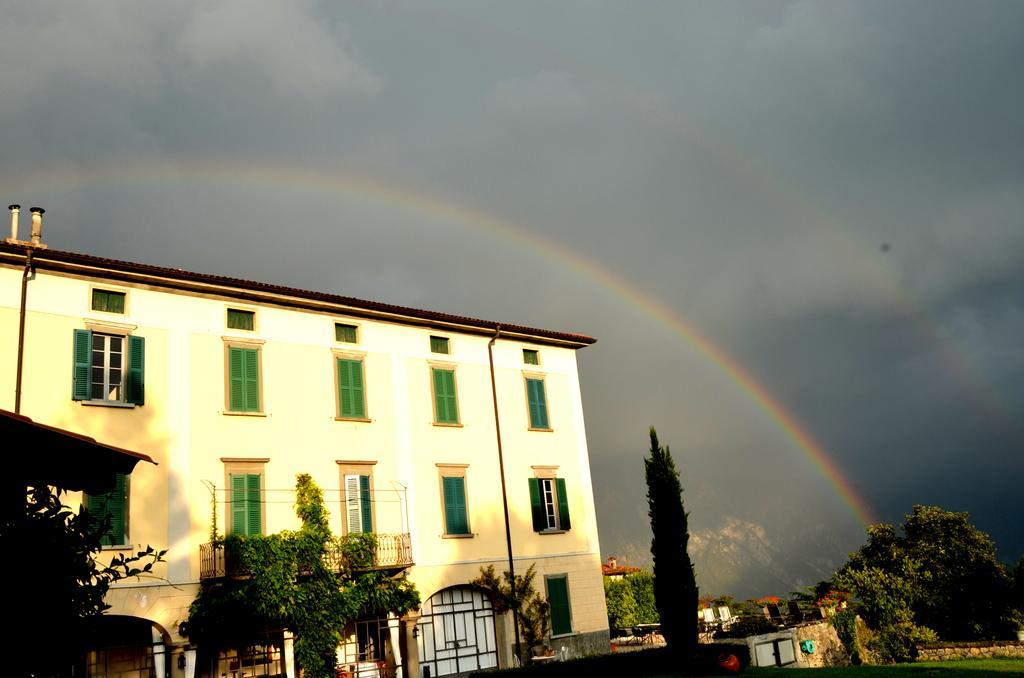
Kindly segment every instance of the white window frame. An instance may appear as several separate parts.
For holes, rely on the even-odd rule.
[[[96,402],[108,402],[123,403],[127,402],[127,383],[128,335],[94,330],[91,335],[89,373],[89,392],[90,400]],[[112,352],[110,347],[111,339],[118,339],[122,342],[120,352],[121,364],[117,369],[110,366]],[[97,353],[95,346],[96,338],[104,338],[104,345],[102,352],[102,365],[97,365],[95,360]],[[112,369],[120,370],[120,382],[114,386],[111,381],[110,374]],[[96,398],[94,394],[94,386],[102,382],[104,396]],[[103,369],[103,382],[94,381],[94,369]],[[118,397],[114,398],[109,397],[113,388],[117,389]]]
[[[360,485],[360,475],[369,475],[369,471],[365,474],[355,473],[345,473],[343,477],[345,496],[345,508],[346,534],[363,533],[362,527],[363,521]],[[355,520],[355,527],[353,527],[353,517]]]
[[[555,477],[544,477],[538,479],[540,484],[541,501],[545,516],[547,530],[556,530],[560,529],[557,504],[557,487]]]

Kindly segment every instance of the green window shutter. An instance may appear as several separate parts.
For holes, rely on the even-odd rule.
[[[464,477],[443,477],[443,488],[445,508],[445,533],[452,535],[469,534],[466,504]]]
[[[108,494],[107,513],[110,517],[110,527],[107,537],[111,545],[123,545],[126,541],[126,537],[128,498],[128,476],[119,472],[116,476],[116,487]]]
[[[432,368],[436,416],[436,422],[441,423],[458,424],[458,417],[455,386],[455,375],[454,370]]]
[[[250,331],[254,330],[254,319],[255,313],[251,311],[238,310],[234,309],[228,309],[227,314],[227,326],[231,329],[238,329]]]
[[[92,293],[92,309],[97,311],[123,314],[125,303],[125,293],[104,290],[94,289]]]
[[[370,484],[370,480],[369,476],[361,475],[359,479],[360,509],[362,526],[362,532],[367,533],[373,532]]]
[[[462,477],[456,477],[452,479],[455,492],[455,507],[457,519],[457,534],[469,534],[466,500],[465,485],[465,479]]]
[[[449,339],[444,337],[430,336],[430,349],[432,353],[449,354]]]
[[[454,527],[457,519],[455,514],[454,493],[452,482],[455,479],[451,477],[442,477],[442,484],[444,504],[445,525],[444,530],[445,534],[454,534]]]
[[[89,494],[86,498],[86,507],[90,516],[90,524],[97,525],[104,520],[106,509],[106,494],[94,495]],[[106,534],[101,536],[101,545],[109,545],[109,541]]]
[[[262,534],[261,515],[262,511],[261,500],[261,478],[259,474],[249,474],[245,476],[247,507],[247,535],[257,535]]]
[[[357,327],[353,325],[349,325],[336,322],[335,327],[336,341],[344,343],[357,343]]]
[[[556,487],[559,527],[563,530],[569,530],[571,525],[565,479],[563,478],[556,478]]]
[[[245,372],[245,411],[252,412],[260,412],[259,391],[259,355],[257,349],[244,349],[243,352]]]
[[[536,533],[546,529],[546,521],[543,507],[541,502],[540,481],[538,478],[529,478],[529,485],[533,528]]]
[[[525,364],[539,365],[539,354],[537,350],[527,349],[523,349],[523,359]]]
[[[128,343],[127,402],[140,406],[144,404],[144,385],[145,343],[144,338],[135,336],[128,336]]]
[[[352,413],[353,408],[352,399],[351,374],[348,364],[350,361],[342,359],[336,359],[337,370],[339,409],[339,416],[344,417],[350,417],[354,416]]]
[[[229,411],[244,411],[245,405],[245,391],[244,366],[243,349],[235,347],[228,347],[229,371]]]
[[[363,362],[355,360],[350,362],[350,368],[353,406],[353,416],[357,418],[365,418],[365,401],[363,371]]]
[[[546,406],[546,401],[543,380],[535,379],[526,379],[530,422],[531,428],[542,429],[548,428],[548,420]]]
[[[363,384],[362,361],[356,360],[337,359],[339,399],[340,416],[352,418],[365,418],[365,401]]]
[[[128,503],[128,478],[125,474],[117,473],[115,477],[115,487],[109,492],[97,495],[86,495],[86,506],[93,524],[97,525],[106,522],[107,526],[101,538],[101,544],[105,546],[119,546],[126,542],[127,515]]]
[[[550,607],[551,631],[552,636],[567,634],[572,632],[571,615],[571,610],[567,580],[567,576],[547,578],[548,599]]]
[[[435,404],[435,420],[438,422],[445,422],[445,417],[446,401],[444,397],[444,379],[442,374],[442,370],[436,369],[432,369],[433,385]]]
[[[90,376],[92,332],[88,330],[75,329],[74,333],[73,356],[73,381],[72,396],[73,400],[90,400]]]
[[[549,423],[546,402],[546,398],[545,385],[543,380],[536,380],[536,384],[535,388],[536,392],[537,410],[539,415],[538,424],[538,428],[549,429]]]
[[[246,490],[246,475],[230,475],[231,493],[231,519],[230,534],[243,535],[247,535],[247,513]]]
[[[128,478],[125,474],[117,473],[115,477],[115,487],[107,493],[87,496],[87,508],[95,525],[106,521],[107,527],[100,539],[103,546],[119,546],[126,542],[127,515],[128,503]]]
[[[458,423],[458,416],[456,399],[455,380],[455,374],[454,370],[443,370],[445,385],[445,391],[447,403],[447,417],[446,421],[449,423]]]

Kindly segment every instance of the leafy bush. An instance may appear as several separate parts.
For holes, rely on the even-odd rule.
[[[655,598],[654,574],[645,571],[634,573],[626,576],[625,580],[629,583],[636,606],[638,623],[643,624],[656,623],[660,621]]]
[[[861,664],[861,649],[857,632],[857,619],[856,614],[852,609],[847,608],[837,610],[828,620],[836,631],[840,641],[849,654],[853,664]]]
[[[469,583],[487,591],[490,595],[495,612],[499,613],[512,610],[517,614],[524,644],[524,654],[532,648],[543,644],[547,639],[550,620],[550,607],[547,601],[534,589],[533,584],[536,574],[535,565],[531,564],[524,575],[515,575],[514,596],[512,584],[513,580],[510,571],[505,571],[502,577],[498,578],[493,565],[481,569],[481,575]],[[525,656],[520,659],[525,662]]]
[[[633,589],[625,579],[615,580],[605,578],[604,587],[609,626],[614,629],[625,629],[638,624],[638,609],[633,594]]]
[[[627,575],[621,579],[613,580],[607,577],[604,582],[604,587],[610,627],[622,629],[642,624],[658,623],[659,619],[654,596],[654,576],[646,572],[640,572]]]

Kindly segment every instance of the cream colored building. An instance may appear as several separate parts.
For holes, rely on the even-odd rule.
[[[512,546],[517,573],[536,564],[539,588],[552,596],[553,649],[569,654],[608,650],[608,629],[576,351],[594,342],[586,336],[509,325],[247,281],[62,252],[15,239],[0,246],[0,321],[7,360],[0,362],[0,406],[116,446],[148,453],[159,465],[140,465],[125,484],[122,504],[114,499],[111,552],[148,545],[169,550],[154,579],[125,582],[108,594],[126,646],[151,644],[144,657],[129,647],[92,653],[93,675],[150,675],[150,663],[155,676],[211,675],[246,676],[291,669],[288,638],[273,648],[271,664],[225,667],[189,648],[180,626],[203,578],[228,575],[210,543],[212,506],[221,532],[274,532],[297,527],[293,507],[295,474],[308,472],[325,492],[336,534],[368,529],[382,536],[381,564],[407,569],[423,600],[419,618],[379,622],[355,635],[341,658],[366,672],[386,648],[400,675],[446,675],[511,662],[511,623],[490,611],[489,600],[465,586],[485,565],[508,568],[492,377],[497,406]],[[19,323],[24,320],[19,404],[18,397]]]

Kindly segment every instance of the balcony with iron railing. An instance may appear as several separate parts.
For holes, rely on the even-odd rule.
[[[389,534],[371,533],[375,541],[371,549],[372,559],[355,562],[349,558],[344,537],[327,543],[323,557],[324,561],[333,572],[340,573],[351,572],[355,573],[379,570],[398,571],[413,565],[410,533]],[[226,539],[200,544],[200,579],[229,578],[245,578],[251,576],[237,550],[231,548]],[[248,537],[238,537],[239,544]],[[250,537],[255,540],[261,537]]]
[[[354,573],[380,570],[397,572],[413,565],[405,487],[396,481],[382,487],[371,486],[368,476],[343,476],[349,487],[322,490],[327,507],[339,507],[342,518],[342,529],[347,535],[327,540],[322,558],[330,570],[337,573]],[[200,579],[220,578],[243,578],[251,576],[244,555],[246,540],[267,539],[262,534],[249,537],[235,536],[200,544]],[[275,507],[275,514],[280,515],[275,505],[293,505],[295,500],[294,489],[274,489],[260,488],[259,495],[264,515]],[[232,494],[207,483],[217,507],[217,513],[232,519]]]

